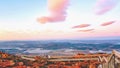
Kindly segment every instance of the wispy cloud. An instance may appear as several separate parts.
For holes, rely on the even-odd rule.
[[[78,30],[78,32],[89,32],[95,30],[93,29],[87,29],[83,30]]]
[[[71,27],[73,28],[84,28],[90,26],[90,24],[81,24],[79,25]]]
[[[69,0],[48,0],[48,7],[50,14],[50,16],[45,16],[37,19],[37,21],[39,21],[41,23],[54,22],[56,22],[65,21],[67,12],[66,11],[67,8],[69,4]]]
[[[97,2],[95,6],[95,10],[96,14],[99,14],[100,15],[105,13],[111,10],[116,6],[119,1],[120,0],[97,0]]]
[[[116,22],[117,21],[109,21],[111,22],[106,22],[101,24],[101,26],[107,26],[112,24]]]

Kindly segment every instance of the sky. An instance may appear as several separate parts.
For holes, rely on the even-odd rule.
[[[106,38],[111,39],[119,39],[120,37],[120,5],[119,0],[1,0],[0,3],[0,40],[46,40],[65,39],[93,39],[93,38],[97,39],[101,38],[106,39]]]

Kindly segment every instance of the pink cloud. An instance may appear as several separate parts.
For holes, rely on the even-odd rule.
[[[80,25],[74,26],[71,28],[84,28],[90,26],[90,24],[82,24]]]
[[[83,30],[78,30],[78,32],[89,32],[95,30],[93,29],[87,29]]]
[[[50,13],[50,16],[45,16],[37,19],[37,21],[41,23],[52,22],[57,22],[64,21],[66,18],[66,12],[67,14],[66,10],[69,4],[69,0],[48,0],[48,9]]]
[[[103,26],[107,26],[112,24],[116,22],[114,21],[109,21],[111,22],[106,22],[100,25]]]
[[[96,14],[99,14],[100,15],[105,13],[113,9],[117,4],[119,0],[98,0],[96,4],[95,9]]]

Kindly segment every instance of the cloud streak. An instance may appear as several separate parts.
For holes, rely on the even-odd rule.
[[[107,26],[112,24],[116,22],[114,21],[109,21],[111,22],[106,22],[101,24],[101,26]]]
[[[75,28],[84,28],[90,26],[90,24],[83,24],[75,26],[71,27],[74,29]]]
[[[40,18],[37,19],[37,21],[41,23],[54,22],[58,22],[65,21],[67,12],[66,11],[69,4],[69,0],[48,0],[48,9],[50,13],[50,16],[44,16]]]
[[[119,1],[120,0],[98,0],[95,6],[95,10],[96,14],[100,15],[105,13],[111,10],[116,6]]]
[[[95,30],[93,29],[87,29],[83,30],[78,30],[78,32],[89,32]]]

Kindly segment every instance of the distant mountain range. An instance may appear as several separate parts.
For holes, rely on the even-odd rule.
[[[68,49],[83,50],[87,50],[96,51],[100,50],[105,51],[110,51],[114,49],[119,50],[120,50],[120,40],[54,40],[50,41],[1,41],[0,44],[0,51],[4,51],[10,53],[15,53],[13,54],[18,53],[26,53],[26,50],[29,54],[28,50],[31,51],[36,51],[36,49],[42,51],[42,50],[46,52],[48,51],[46,50],[55,50],[64,49]]]

